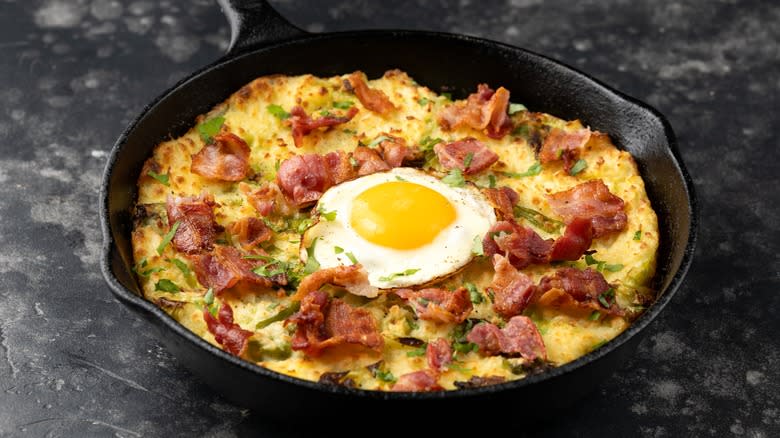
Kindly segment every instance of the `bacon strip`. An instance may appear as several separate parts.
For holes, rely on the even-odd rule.
[[[249,162],[250,148],[243,139],[231,133],[222,133],[217,135],[196,154],[192,156],[191,168],[192,172],[208,178],[226,181],[239,181],[245,178],[250,170]]]
[[[505,186],[498,188],[489,188],[483,189],[483,193],[485,194],[489,201],[498,211],[501,217],[506,220],[513,220],[514,214],[513,207],[518,202],[519,196],[512,188]]]
[[[438,375],[436,372],[429,370],[423,370],[405,374],[399,377],[397,382],[392,386],[391,391],[396,392],[419,392],[440,391],[445,389],[438,384]]]
[[[303,351],[306,355],[314,357],[319,356],[325,350],[340,346],[354,346],[380,352],[384,344],[383,339],[377,328],[377,324],[372,314],[367,310],[353,307],[339,299],[332,299],[323,291],[314,291],[303,298],[299,312],[287,319],[284,325],[296,323],[296,330],[291,343],[292,349]]]
[[[448,169],[457,168],[467,175],[476,174],[492,166],[499,158],[497,154],[488,148],[481,142],[469,136],[468,138],[445,144],[440,143],[434,146],[434,150],[442,166]],[[466,166],[467,156],[471,157],[469,165]]]
[[[551,207],[554,211],[563,217],[568,225],[576,218],[589,219],[593,227],[593,237],[597,238],[615,232],[623,231],[627,224],[627,216],[624,210],[624,200],[612,194],[602,180],[598,179],[582,183],[568,190],[552,194],[547,196]]]
[[[563,260],[574,261],[580,259],[584,253],[591,246],[593,235],[593,228],[590,220],[581,218],[574,218],[567,226],[562,236],[555,240],[550,255],[552,260],[565,261]]]
[[[541,147],[539,154],[539,160],[543,164],[560,160],[563,160],[565,171],[568,173],[579,157],[580,153],[588,142],[591,136],[591,131],[587,128],[583,128],[575,131],[569,131],[561,129],[554,129],[550,131]]]
[[[271,239],[273,235],[272,231],[262,220],[252,217],[246,217],[232,223],[228,227],[228,231],[233,237],[237,239],[241,247],[246,251],[250,251],[259,248],[260,244]]]
[[[416,291],[409,289],[399,289],[394,293],[410,303],[415,310],[419,318],[439,323],[460,323],[465,320],[473,308],[468,291],[463,286],[453,291],[436,288],[427,288]]]
[[[539,284],[539,296],[536,303],[544,306],[553,307],[561,307],[573,310],[597,310],[601,312],[621,316],[624,312],[618,306],[613,297],[602,296],[602,300],[610,305],[606,307],[600,302],[599,297],[610,289],[610,285],[606,281],[601,273],[590,268],[583,270],[568,267],[559,269],[553,274],[542,278]]]
[[[495,271],[494,277],[492,282],[488,287],[494,293],[494,302],[493,307],[496,312],[505,318],[509,318],[513,316],[521,314],[530,303],[537,289],[531,278],[515,269],[509,262],[508,259],[500,255],[496,254],[493,258],[493,263]]]
[[[250,185],[243,183],[239,183],[239,190],[242,192],[249,202],[261,216],[268,216],[275,212],[276,213],[283,216],[288,216],[294,213],[297,209],[288,203],[277,184],[273,182],[266,182],[254,191]]]
[[[531,229],[511,221],[500,221],[493,225],[483,239],[483,251],[486,256],[491,257],[496,254],[504,254],[515,268],[521,269],[533,264],[549,263],[553,243],[552,239],[544,240],[535,232]]]
[[[285,274],[269,279],[256,274],[251,270],[262,265],[260,261],[245,259],[236,248],[224,246],[218,246],[211,252],[194,257],[193,269],[200,283],[205,286],[213,289],[215,293],[219,294],[225,290],[237,287],[243,289],[270,288],[274,284],[285,285],[287,280]]]
[[[296,292],[292,297],[293,300],[300,301],[313,292],[319,290],[324,284],[332,284],[338,286],[343,287],[352,294],[372,298],[378,296],[378,289],[370,285],[367,272],[359,265],[341,266],[319,270],[303,278],[300,283]]]
[[[233,321],[233,311],[231,307],[228,303],[222,303],[216,318],[211,315],[208,309],[204,309],[203,316],[209,332],[213,334],[217,342],[222,345],[223,349],[236,356],[241,356],[246,350],[248,344],[248,340],[254,333],[243,329]]]
[[[296,147],[301,147],[303,144],[303,138],[315,129],[323,127],[331,127],[348,122],[358,113],[358,108],[354,106],[350,108],[344,116],[338,116],[330,115],[321,117],[316,119],[312,119],[301,106],[295,106],[290,111],[291,117],[287,119],[284,123],[292,128],[292,134]]]
[[[198,197],[175,197],[169,194],[166,205],[169,226],[173,227],[175,223],[179,222],[178,228],[172,240],[173,245],[177,251],[189,254],[193,254],[206,250],[210,250],[213,246],[216,234],[221,230],[214,217],[213,208],[216,204],[211,194],[203,194]]]
[[[339,151],[330,152],[324,156],[325,165],[330,175],[331,184],[336,185],[348,180],[354,179],[358,174],[350,161],[350,156],[343,151],[339,150]]]
[[[357,71],[349,75],[344,84],[349,86],[347,88],[352,90],[358,98],[361,103],[369,110],[383,115],[395,110],[396,108],[386,95],[385,93],[380,90],[369,88],[364,79],[364,73]]]
[[[493,138],[501,138],[511,130],[512,125],[507,113],[510,94],[506,88],[502,87],[495,91],[485,84],[479,84],[476,93],[471,94],[465,102],[461,101],[448,106],[441,111],[439,117],[439,124],[445,130],[452,130],[464,125],[479,130],[486,130],[486,134]]]
[[[324,159],[321,155],[313,154],[306,154],[302,155],[296,155],[282,162],[277,173],[277,182],[283,194],[294,204],[298,206],[306,205],[319,199],[324,192],[332,185],[332,180]]]
[[[438,338],[429,343],[426,349],[426,357],[428,365],[432,370],[442,371],[446,366],[452,362],[453,351],[451,347],[450,342],[443,338]]]
[[[352,155],[359,164],[358,171],[358,175],[362,176],[388,170],[392,167],[387,164],[376,150],[363,146],[357,146]]]
[[[540,359],[546,359],[546,349],[542,337],[532,320],[525,316],[519,315],[511,318],[502,330],[492,323],[484,323],[476,325],[465,339],[479,346],[479,352],[484,355],[493,355],[502,354],[510,356],[520,356],[529,361]]]
[[[417,158],[417,152],[406,146],[404,138],[396,137],[386,134],[382,134],[389,138],[381,142],[378,147],[381,151],[383,159],[391,168],[394,168],[402,166],[404,161]]]

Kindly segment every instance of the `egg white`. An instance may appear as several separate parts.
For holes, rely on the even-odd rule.
[[[326,191],[317,203],[317,212],[328,212],[329,221],[321,215],[319,220],[304,233],[301,257],[305,263],[308,256],[307,249],[315,242],[312,253],[322,269],[353,264],[350,254],[366,269],[371,285],[384,289],[410,286],[428,283],[456,272],[472,260],[475,240],[480,241],[496,220],[494,209],[475,186],[469,185],[462,187],[453,187],[428,174],[412,168],[396,168],[386,172],[376,173],[343,183]],[[440,231],[432,242],[417,248],[402,250],[374,244],[361,237],[351,225],[350,221],[353,199],[374,185],[401,180],[424,186],[436,191],[448,199],[456,210],[456,219],[448,226]]]

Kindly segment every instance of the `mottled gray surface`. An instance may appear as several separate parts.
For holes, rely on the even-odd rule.
[[[450,31],[481,36],[528,48],[565,61],[660,109],[672,121],[701,200],[702,225],[697,255],[685,286],[651,328],[635,356],[595,393],[534,432],[554,436],[780,436],[780,291],[778,287],[778,184],[777,97],[780,86],[780,6],[777,2],[703,1],[693,2],[624,1],[586,2],[519,0],[503,2],[407,2],[397,5],[350,1],[325,3],[311,0],[274,2],[291,21],[310,31],[397,27]],[[0,436],[165,436],[299,435],[294,425],[280,425],[232,405],[198,382],[158,343],[148,325],[118,304],[104,285],[98,269],[100,235],[97,217],[97,196],[106,154],[119,133],[149,100],[192,70],[215,59],[225,49],[229,30],[213,1],[5,0],[0,1],[0,270]],[[472,423],[494,420],[468,419],[468,412],[457,415]]]

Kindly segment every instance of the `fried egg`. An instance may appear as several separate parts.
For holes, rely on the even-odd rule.
[[[324,193],[316,206],[320,219],[305,232],[300,256],[305,263],[312,255],[323,269],[359,263],[367,270],[371,285],[385,289],[424,284],[453,274],[472,260],[474,244],[481,245],[481,238],[497,220],[493,208],[475,186],[453,187],[426,173],[413,168],[397,168],[387,172],[371,174],[333,187]]]

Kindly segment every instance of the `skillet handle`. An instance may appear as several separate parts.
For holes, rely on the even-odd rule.
[[[265,0],[217,0],[229,22],[231,33],[231,41],[226,55],[232,55],[247,49],[261,47],[307,34],[308,33],[290,23],[282,16]]]

